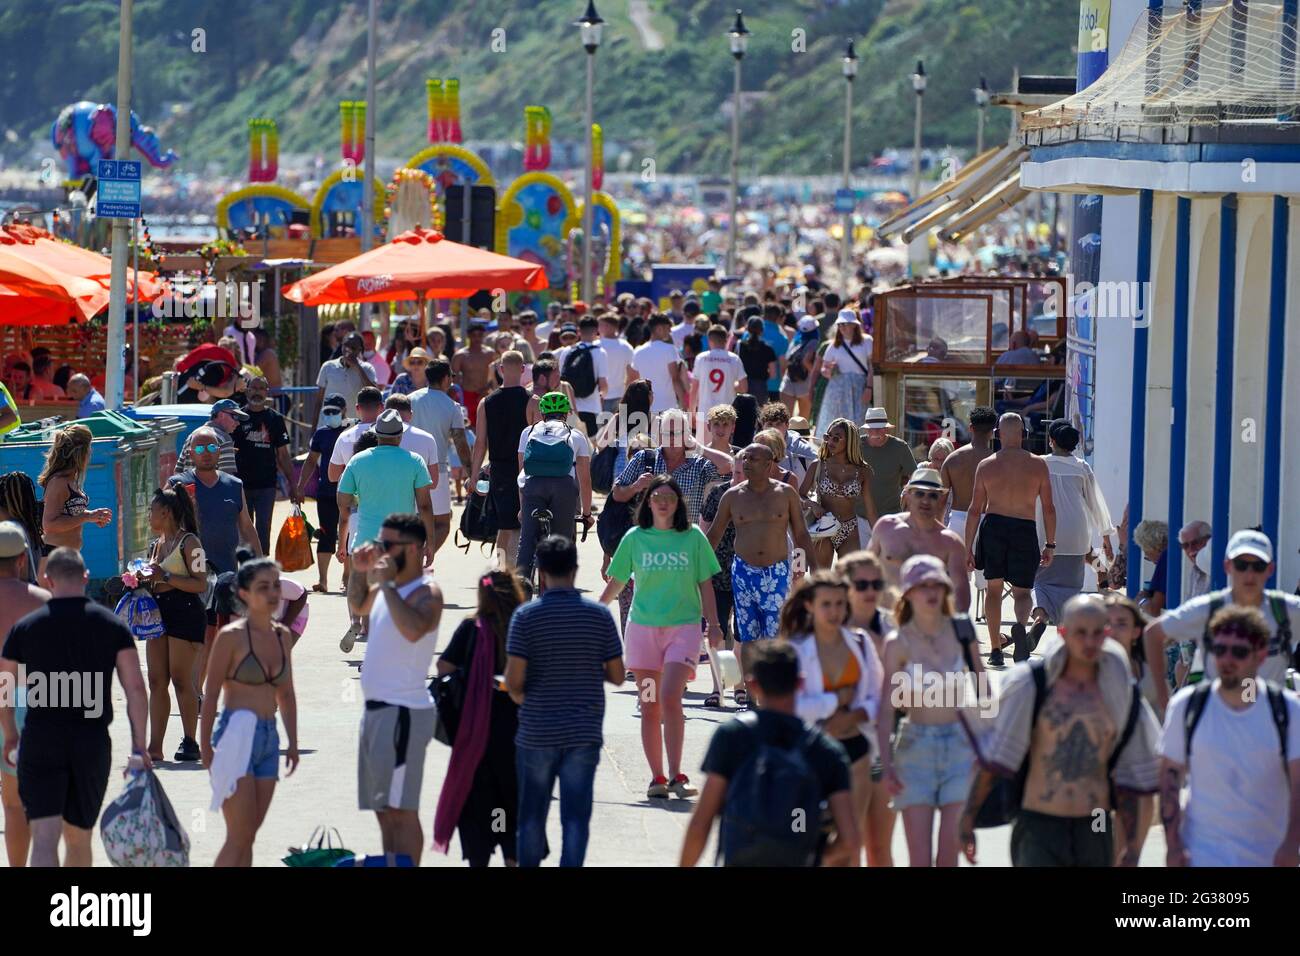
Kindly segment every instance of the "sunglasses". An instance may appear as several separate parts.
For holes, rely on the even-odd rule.
[[[944,496],[945,492],[937,491],[924,491],[916,489],[911,489],[911,494],[928,501],[938,501]]]
[[[1211,652],[1216,657],[1223,657],[1229,655],[1234,659],[1239,660],[1244,660],[1251,654],[1253,649],[1248,646],[1240,644],[1227,644],[1215,643],[1211,645]]]
[[[519,320],[519,325],[529,327],[534,326],[537,324],[535,320]]]
[[[384,551],[388,552],[397,548],[419,544],[419,542],[408,540],[381,540],[376,542]]]
[[[193,450],[196,454],[211,453],[215,454],[219,452],[221,446],[217,444],[202,444],[193,446]]]
[[[678,496],[670,490],[661,490],[653,493],[649,496],[652,501],[675,501]]]
[[[426,360],[420,359],[409,359],[408,362],[409,365],[417,367],[424,367],[429,364]]]
[[[854,590],[859,592],[874,591],[880,592],[884,590],[886,585],[883,579],[877,579],[873,580],[853,580],[852,585]]]
[[[1261,560],[1255,560],[1239,557],[1233,559],[1233,566],[1238,572],[1252,571],[1258,573],[1263,573],[1267,571],[1268,563]]]

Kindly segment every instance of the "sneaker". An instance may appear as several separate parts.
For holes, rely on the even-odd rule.
[[[635,674],[631,670],[627,670],[624,677],[625,682],[635,685],[636,681]]]
[[[1031,648],[1025,626],[1016,621],[1011,627],[1011,635],[1013,643],[1013,662],[1021,662],[1028,660]]]
[[[1002,649],[999,646],[999,648],[992,650],[989,656],[989,665],[995,667],[1001,667],[1005,666],[1005,663]]]
[[[195,762],[200,760],[200,749],[197,741],[192,738],[184,737],[173,759],[178,762]]]
[[[358,624],[352,623],[340,641],[339,645],[340,649],[343,653],[350,653],[354,648],[360,629]]]
[[[748,706],[748,695],[746,690],[742,689],[736,689],[733,694],[734,703],[740,708],[745,710]]]
[[[658,776],[652,779],[647,791],[647,798],[669,798],[670,792],[667,777]]]
[[[679,773],[668,786],[668,790],[678,797],[684,799],[698,794],[698,789],[691,786],[688,778],[685,774]]]

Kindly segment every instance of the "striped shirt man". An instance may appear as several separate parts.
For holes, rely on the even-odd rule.
[[[523,703],[519,710],[516,746],[532,748],[569,747],[603,743],[605,662],[621,658],[622,648],[613,617],[606,607],[584,597],[574,588],[547,589],[539,598],[519,607],[511,618],[507,638],[507,655],[527,660]]]

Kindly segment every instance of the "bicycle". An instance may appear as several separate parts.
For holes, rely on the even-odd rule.
[[[549,509],[541,508],[532,510],[531,517],[538,522],[537,541],[539,542],[550,536],[552,532],[553,513]],[[528,580],[533,590],[534,595],[539,592],[540,576],[535,559],[530,570]],[[581,527],[581,535],[578,543],[585,543],[591,525],[579,515],[577,519],[577,525]]]

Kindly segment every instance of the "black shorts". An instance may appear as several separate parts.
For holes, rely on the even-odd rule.
[[[499,463],[493,463],[489,480],[490,488],[489,492],[496,510],[498,529],[504,531],[520,530],[521,525],[518,515],[520,508],[520,490],[517,483],[518,475],[517,468],[506,472]]]
[[[34,727],[29,718],[21,737],[17,766],[20,798],[29,820],[57,817],[80,829],[92,829],[98,819],[107,786],[111,762],[111,744],[107,727],[97,724],[43,727]]]
[[[337,540],[339,513],[336,497],[332,492],[316,499],[318,520],[316,550],[318,554],[322,553],[333,554],[337,549]]]
[[[207,615],[200,595],[173,589],[163,592],[155,593],[154,598],[160,609],[164,633],[168,636],[191,642],[203,643],[207,622]]]
[[[1039,549],[1036,523],[1032,520],[987,513],[980,523],[974,555],[976,568],[983,571],[986,580],[1006,580],[1014,587],[1028,589],[1033,587],[1041,556]]]

